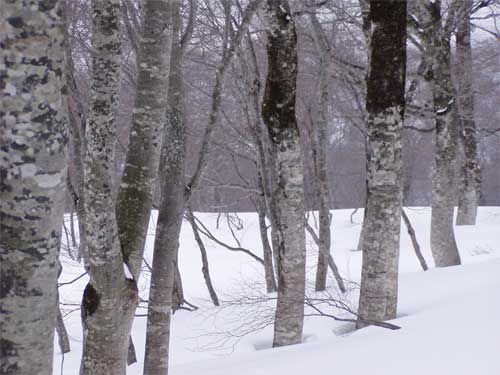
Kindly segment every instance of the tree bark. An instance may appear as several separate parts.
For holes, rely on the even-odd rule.
[[[118,233],[114,211],[113,187],[109,182],[113,181],[114,169],[114,145],[116,137],[114,114],[117,99],[120,63],[119,0],[103,1],[96,0],[92,3],[94,24],[92,43],[94,50],[89,122],[86,127],[87,151],[84,162],[85,183],[84,188],[85,232],[88,248],[90,281],[85,289],[82,304],[83,338],[83,352],[80,370],[80,374],[124,374],[126,369],[127,347],[131,323],[127,324],[126,315],[134,314],[137,291],[135,284],[132,280],[127,280],[123,267],[123,258],[117,237]]]
[[[172,42],[172,24],[169,9],[170,0],[144,0],[142,7],[144,15],[137,58],[138,73],[136,95],[132,120],[132,126],[129,137],[129,149],[117,199],[116,213],[119,231],[120,242],[124,253],[124,260],[129,266],[134,278],[138,279],[143,257],[143,253],[152,204],[154,182],[157,177],[160,158],[163,125],[165,121],[167,104],[170,57]]]
[[[421,252],[420,247],[417,240],[415,232],[407,215],[403,208],[402,207],[401,214],[402,212],[402,217],[407,228],[408,233],[411,239],[414,250],[416,255],[423,270],[426,271],[428,270],[428,267],[424,257],[422,253]]]
[[[63,317],[61,312],[59,308],[58,307],[56,322],[56,331],[58,336],[58,340],[60,351],[64,354],[70,352],[71,348],[70,347],[70,343],[68,334],[65,326]]]
[[[472,9],[473,0],[462,0],[460,3],[460,9],[456,41],[457,78],[458,82],[458,107],[460,118],[460,138],[462,146],[463,154],[460,177],[461,179],[460,183],[458,208],[456,222],[457,225],[475,225],[480,196],[481,176],[480,166],[477,153],[477,148],[476,125],[474,119],[474,98],[472,72],[472,58],[471,35],[470,13]]]
[[[18,1],[2,3],[0,43],[2,47],[2,71],[0,78],[2,97],[0,108],[0,274],[0,374],[29,374],[52,375],[54,334],[57,312],[57,295],[58,257],[63,216],[66,178],[67,112],[64,95],[66,88],[63,84],[64,41],[63,23],[61,17],[61,1],[47,2],[38,6]]]
[[[362,274],[358,314],[364,320],[382,321],[395,318],[397,309],[398,267],[402,196],[401,187],[401,136],[405,106],[404,91],[406,67],[406,2],[398,0],[370,0],[370,11],[371,32],[370,41],[370,67],[367,79],[367,105],[368,119],[367,126],[368,136],[367,159],[367,204],[364,224]],[[365,322],[358,320],[357,328],[365,326]]]
[[[116,205],[113,201],[114,143],[116,136],[114,113],[119,82],[120,36],[119,18],[120,4],[119,0],[94,0],[93,5],[94,29],[92,43],[95,53],[93,59],[91,107],[89,123],[86,129],[88,144],[85,162],[85,189],[86,235],[89,249],[90,281],[85,290],[82,303],[82,317],[84,328],[84,344],[81,367],[81,374],[110,374],[123,375],[126,371],[130,332],[137,303],[137,290],[136,281],[139,275],[152,201],[153,180],[158,168],[160,140],[159,125],[164,122],[168,79],[168,56],[170,48],[170,33],[167,0],[146,0],[143,5],[144,17],[137,59],[138,71],[137,89],[126,165]]]
[[[274,155],[277,180],[272,185],[276,212],[278,247],[278,296],[275,320],[273,347],[300,343],[302,339],[304,312],[305,278],[305,251],[303,167],[298,128],[295,115],[297,68],[297,38],[294,24],[287,0],[267,0],[267,9],[268,25],[267,29],[268,41],[267,47],[268,61],[268,72],[262,108],[262,117],[267,126]]]
[[[177,265],[180,232],[185,209],[185,131],[184,88],[182,68],[185,47],[181,40],[181,1],[173,0],[171,4],[171,12],[173,31],[166,123],[164,127],[159,174],[160,178],[161,194],[155,238],[148,310],[144,371],[145,375],[168,374],[169,349],[171,316],[174,300],[174,286],[177,286],[177,306],[181,306],[184,301],[179,271]],[[191,17],[194,17],[196,10],[191,2]]]
[[[310,18],[313,25],[315,39],[316,49],[320,56],[319,89],[318,119],[315,123],[313,146],[313,158],[317,185],[316,198],[317,196],[319,219],[319,248],[315,287],[316,291],[324,291],[326,288],[328,265],[327,256],[330,252],[331,238],[330,201],[331,201],[328,177],[328,163],[327,159],[328,133],[328,120],[327,115],[329,99],[330,65],[330,49],[328,41],[315,14],[311,13]]]
[[[271,246],[269,242],[268,233],[266,222],[266,210],[265,199],[262,197],[257,204],[257,211],[259,223],[259,231],[263,248],[263,254],[265,273],[266,289],[267,293],[272,293],[277,291],[277,286],[274,273],[273,262],[273,255]]]
[[[450,42],[451,32],[444,29],[442,25],[440,1],[428,3],[425,7],[428,11],[425,15],[430,26],[427,31],[428,35],[427,41],[431,57],[431,63],[432,71],[427,74],[427,78],[432,88],[435,126],[435,157],[432,183],[431,245],[431,249],[436,267],[443,267],[461,264],[453,227],[453,219],[456,191],[456,164],[458,136],[458,118],[456,100],[450,74]]]

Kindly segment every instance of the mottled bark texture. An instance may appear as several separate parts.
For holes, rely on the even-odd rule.
[[[117,0],[95,0],[92,5],[94,26],[92,38],[92,45],[94,49],[89,123],[86,128],[87,150],[85,161],[85,191],[86,235],[89,255],[90,281],[85,290],[82,303],[82,317],[84,328],[84,344],[81,367],[81,374],[113,374],[122,375],[126,372],[129,338],[137,301],[136,281],[139,275],[145,237],[151,208],[153,179],[157,171],[160,139],[159,127],[164,122],[168,79],[168,58],[170,47],[170,21],[167,16],[168,0],[143,2],[144,21],[141,32],[137,59],[138,71],[137,88],[127,160],[116,206],[113,201],[114,147],[116,133],[114,116],[116,108],[119,79],[120,39],[119,15],[121,3]]]
[[[126,317],[134,311],[137,292],[134,281],[126,279],[123,269],[123,259],[119,242],[113,202],[114,149],[116,134],[114,115],[116,109],[118,93],[120,61],[119,0],[94,0],[92,4],[93,8],[93,26],[92,45],[94,49],[92,75],[89,121],[86,127],[87,148],[84,163],[84,189],[85,231],[88,249],[90,282],[85,289],[82,304],[83,338],[83,351],[80,372],[84,374],[125,374],[128,338],[131,326]]]
[[[142,4],[143,14],[143,21],[137,54],[137,66],[138,70],[136,94],[132,119],[132,125],[129,137],[129,147],[124,170],[117,199],[116,213],[119,231],[119,237],[125,261],[129,266],[134,278],[138,279],[143,256],[144,247],[153,199],[153,185],[158,172],[163,126],[165,122],[168,90],[168,83],[172,37],[172,25],[169,10],[169,0],[145,0]]]
[[[471,23],[470,22],[470,15],[473,4],[473,0],[462,0],[460,3],[460,9],[458,21],[458,27],[456,35],[456,51],[457,73],[458,107],[460,119],[460,135],[462,155],[462,163],[460,172],[459,197],[458,208],[456,222],[457,225],[475,225],[480,196],[481,176],[480,166],[477,153],[477,144],[476,127],[474,119],[474,99],[472,73]]]
[[[454,206],[456,202],[456,164],[458,136],[458,120],[457,105],[450,73],[450,42],[451,32],[442,26],[440,1],[425,3],[423,13],[425,25],[427,48],[430,55],[430,61],[428,65],[432,69],[425,75],[432,89],[435,124],[435,156],[432,180],[431,246],[431,248],[436,267],[443,267],[461,264],[454,233],[453,222]]]
[[[267,46],[268,72],[262,107],[262,117],[267,126],[273,149],[277,179],[272,186],[276,212],[278,247],[278,296],[275,320],[273,346],[276,347],[300,343],[302,339],[304,312],[305,274],[304,192],[303,187],[303,165],[298,128],[295,115],[296,87],[298,65],[297,54],[297,39],[294,21],[291,16],[288,2],[284,0],[267,0],[267,28],[268,42]]]
[[[2,96],[0,105],[0,374],[29,374],[52,375],[54,334],[57,312],[57,295],[58,257],[64,205],[66,174],[67,114],[63,93],[67,90],[63,85],[64,35],[59,1],[30,3],[26,1],[2,2],[1,9],[0,44],[2,51],[0,63],[0,89]]]
[[[170,67],[169,86],[166,119],[164,126],[159,172],[161,194],[154,247],[147,322],[144,370],[144,375],[166,375],[168,371],[170,328],[175,266],[177,259],[180,232],[185,209],[185,146],[184,91],[182,69],[184,49],[181,43],[180,31],[181,21],[180,13],[181,1],[175,0],[171,2],[171,18],[173,28]],[[192,15],[195,9],[191,9]]]
[[[362,275],[358,314],[362,319],[378,321],[396,318],[398,283],[398,266],[402,199],[401,184],[401,136],[405,103],[404,92],[406,69],[406,2],[398,0],[371,0],[370,7],[371,34],[370,39],[370,66],[367,81],[367,102],[366,106],[368,114],[367,129],[368,134],[367,151],[367,205],[364,225]],[[362,327],[367,324],[359,320],[357,327]]]

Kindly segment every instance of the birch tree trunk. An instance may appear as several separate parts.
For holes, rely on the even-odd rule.
[[[262,108],[262,117],[267,126],[275,158],[276,175],[278,180],[273,182],[273,196],[277,213],[278,255],[278,296],[275,320],[273,346],[276,347],[300,343],[302,339],[304,312],[305,274],[304,192],[303,187],[303,167],[298,128],[295,115],[296,85],[298,67],[297,50],[297,39],[294,22],[291,16],[288,2],[284,0],[267,0],[267,8],[268,26],[267,30],[268,40],[267,50],[268,58],[268,72]]]
[[[84,343],[81,367],[81,374],[125,374],[127,361],[129,338],[137,301],[137,287],[134,281],[138,279],[151,206],[153,179],[157,170],[160,144],[159,125],[164,122],[168,79],[168,58],[170,43],[170,33],[167,0],[146,0],[143,5],[144,17],[137,59],[138,71],[137,90],[132,122],[129,151],[116,207],[113,201],[113,189],[112,184],[114,172],[114,144],[116,136],[114,118],[119,80],[120,42],[119,13],[121,3],[117,0],[94,0],[93,5],[94,30],[91,44],[96,52],[93,59],[91,107],[89,122],[86,129],[87,153],[85,160],[85,189],[86,235],[89,253],[90,281],[85,290],[82,303],[82,314],[84,329]]]
[[[0,309],[0,374],[29,374],[52,375],[54,332],[58,308],[57,294],[58,258],[64,206],[66,175],[67,113],[66,104],[62,94],[66,89],[63,85],[64,36],[60,1],[53,1],[34,7],[26,2],[2,2],[0,43],[2,47],[0,82],[2,97],[0,104]]]
[[[458,122],[457,105],[450,73],[450,43],[451,31],[445,30],[441,21],[441,7],[440,1],[428,2],[425,8],[429,11],[425,15],[430,26],[427,31],[428,35],[428,45],[432,60],[431,64],[432,68],[429,80],[432,90],[436,133],[435,140],[435,157],[432,181],[431,247],[436,267],[443,267],[461,264],[453,227],[453,219],[456,191],[456,164],[458,136]]]
[[[370,67],[367,79],[367,108],[368,116],[367,129],[368,133],[367,154],[367,204],[364,224],[362,274],[358,314],[362,319],[379,321],[396,318],[397,305],[399,248],[402,200],[401,185],[401,136],[405,104],[404,92],[406,69],[406,2],[398,0],[370,0],[370,11],[371,32],[370,41]],[[358,321],[357,328],[363,327],[365,323]]]
[[[481,177],[480,167],[477,152],[477,148],[476,127],[474,119],[474,98],[472,76],[472,58],[470,12],[472,11],[473,0],[462,0],[460,4],[460,9],[457,34],[456,35],[456,50],[458,89],[458,107],[460,118],[460,139],[462,143],[463,157],[460,174],[461,179],[460,184],[458,209],[456,221],[456,225],[475,225],[480,195]]]

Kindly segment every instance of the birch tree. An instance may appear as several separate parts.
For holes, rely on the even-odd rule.
[[[370,36],[370,44],[369,73],[367,77],[367,99],[366,106],[368,114],[367,127],[367,204],[364,222],[362,274],[358,313],[361,318],[357,323],[358,329],[366,324],[361,319],[378,321],[396,318],[397,303],[399,246],[402,198],[401,187],[401,137],[405,104],[404,91],[406,71],[406,2],[399,0],[371,0],[369,4]]]
[[[120,2],[116,0],[94,0],[93,5],[94,28],[91,42],[94,49],[89,123],[86,128],[87,152],[85,159],[85,186],[86,236],[89,255],[90,281],[85,289],[82,304],[82,315],[84,330],[84,343],[81,367],[81,374],[112,374],[123,375],[126,371],[129,337],[137,301],[137,285],[152,202],[153,180],[157,172],[161,139],[160,126],[164,121],[167,91],[171,28],[168,16],[168,0],[146,0],[143,5],[144,18],[138,46],[137,59],[138,74],[129,150],[116,205],[113,201],[112,187],[114,163],[115,117],[120,66]]]
[[[267,0],[266,15],[268,19],[267,33],[268,41],[267,46],[268,70],[262,108],[262,116],[267,127],[273,150],[277,181],[273,181],[273,197],[277,214],[278,255],[278,296],[275,320],[273,346],[276,347],[300,343],[302,339],[304,313],[305,271],[304,193],[303,188],[303,166],[298,127],[295,114],[296,86],[298,68],[297,47],[297,39],[294,20],[293,21],[287,0]]]
[[[61,17],[61,2],[56,1],[34,4],[19,1],[2,3],[0,42],[2,53],[0,64],[0,87],[2,94],[0,105],[0,343],[0,374],[29,374],[52,375],[54,332],[58,308],[57,297],[58,258],[65,197],[67,128],[67,112],[63,95],[66,91],[63,81],[64,41],[63,23]]]

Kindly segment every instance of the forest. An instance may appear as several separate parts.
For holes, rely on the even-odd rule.
[[[500,268],[500,4],[499,0],[0,0],[0,374],[10,375],[233,375],[376,374],[499,375],[498,353]]]

